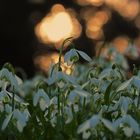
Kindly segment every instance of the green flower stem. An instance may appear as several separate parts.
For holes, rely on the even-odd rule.
[[[57,122],[58,120],[57,124],[59,128],[59,129],[64,130],[64,110],[63,112],[64,108],[64,103],[65,99],[60,88],[58,86],[58,109]]]
[[[140,101],[140,91],[139,93],[137,105],[137,109],[139,107]]]
[[[13,90],[12,99],[12,113],[14,111],[15,105],[15,100],[14,102],[15,94]]]
[[[103,43],[99,48],[99,50],[96,56],[98,59],[101,55],[102,49],[104,48],[105,44],[105,42],[103,42]]]
[[[83,105],[83,111],[85,111],[86,107],[86,98],[84,96]]]
[[[70,42],[72,45],[71,39],[73,38],[71,37],[70,37],[65,40],[64,41],[62,44],[61,48],[60,49],[59,56],[58,67],[58,71],[61,71],[61,62],[62,52],[64,47],[67,42]]]
[[[3,102],[4,110],[4,114],[6,111],[6,104],[7,103]]]
[[[65,96],[61,95],[62,103],[61,109],[62,117],[62,121],[61,119],[62,123],[62,130],[64,130],[64,97]]]
[[[59,117],[61,113],[60,104],[60,89],[58,87],[58,115]]]

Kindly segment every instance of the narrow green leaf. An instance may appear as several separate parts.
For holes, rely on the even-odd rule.
[[[112,87],[113,81],[112,81],[107,88],[104,94],[104,101],[106,105],[107,103],[107,106],[110,102],[109,98],[110,96],[111,90],[112,92]]]
[[[117,88],[116,92],[118,92],[126,89],[131,83],[133,79],[133,76],[132,78],[124,82]]]

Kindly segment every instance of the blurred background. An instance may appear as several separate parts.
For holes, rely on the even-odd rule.
[[[72,0],[25,0],[21,1],[17,0],[4,0],[0,2],[0,67],[6,62],[10,62],[16,69],[20,71],[24,70],[27,74],[29,78],[33,76],[38,70],[43,70],[41,71],[47,72],[50,64],[58,61],[58,52],[63,40],[69,37],[73,36],[75,45],[77,49],[82,50],[89,54],[92,57],[96,55],[96,50],[103,44],[112,44],[119,51],[117,52],[123,53],[125,48],[127,48],[130,44],[137,48],[138,53],[140,54],[140,0]],[[137,60],[130,57],[128,58],[130,65],[134,63],[138,65],[140,64],[138,55]],[[66,44],[64,52],[70,49],[68,44]]]

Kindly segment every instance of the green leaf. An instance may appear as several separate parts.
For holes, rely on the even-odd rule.
[[[117,88],[116,92],[118,92],[124,90],[128,87],[129,87],[133,79],[133,76],[132,78],[124,82]]]
[[[105,104],[109,105],[110,101],[109,98],[110,100],[109,96],[110,98],[110,94],[112,90],[112,85],[114,81],[112,81],[107,88],[104,94],[104,100]]]

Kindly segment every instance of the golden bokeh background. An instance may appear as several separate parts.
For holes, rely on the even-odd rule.
[[[0,63],[1,67],[5,62],[9,62],[17,67],[21,67],[30,75],[39,70],[44,71],[46,74],[52,62],[57,64],[57,61],[51,61],[54,60],[54,56],[58,58],[59,50],[64,40],[69,37],[73,37],[72,41],[74,42],[75,48],[81,50],[85,52],[93,58],[93,57],[97,56],[99,50],[102,45],[109,46],[101,51],[105,54],[110,45],[118,51],[116,52],[126,55],[126,50],[131,46],[137,50],[138,57],[134,59],[129,55],[126,56],[131,64],[131,59],[137,62],[138,66],[140,64],[140,1],[138,0],[70,0],[65,1],[59,0],[54,0],[50,1],[46,0],[25,0],[23,1],[15,0],[13,1],[1,1],[0,6],[0,16],[1,20],[0,25],[1,44],[0,51],[0,57],[1,55]],[[64,47],[63,52],[63,56],[72,46],[68,42]]]

